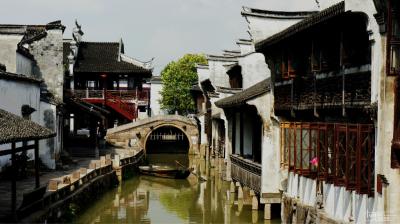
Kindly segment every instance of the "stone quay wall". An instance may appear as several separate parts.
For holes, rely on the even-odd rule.
[[[126,154],[116,155],[112,159],[110,155],[101,156],[99,160],[92,160],[87,168],[82,168],[68,175],[49,180],[48,186],[43,186],[47,189],[45,195],[40,199],[26,205],[23,203],[17,212],[17,220],[24,223],[41,222],[70,222],[72,217],[89,205],[92,200],[98,197],[110,189],[118,185],[118,183],[135,173],[137,165],[141,163],[144,158],[144,151],[127,150]],[[32,197],[35,192],[26,193],[26,198]],[[35,190],[37,192],[40,188]]]

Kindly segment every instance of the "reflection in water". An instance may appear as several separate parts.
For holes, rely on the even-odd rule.
[[[185,164],[190,163],[202,176],[207,178],[207,181],[201,182],[193,175],[184,180],[167,179],[147,176],[141,176],[133,178],[121,183],[118,188],[108,192],[99,199],[74,221],[78,223],[270,223],[270,221],[263,222],[263,211],[252,211],[250,205],[244,205],[242,201],[236,201],[233,194],[229,193],[229,183],[221,180],[220,174],[216,168],[212,168],[206,161],[195,158],[187,159]],[[154,162],[163,158],[165,154],[161,156],[148,158]],[[185,162],[181,157],[179,162]]]

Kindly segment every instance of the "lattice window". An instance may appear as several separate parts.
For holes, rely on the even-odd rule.
[[[392,75],[400,75],[400,21],[399,14],[396,10],[392,10],[394,11],[388,13],[389,17],[388,22],[389,30],[390,34],[388,38],[389,50],[390,55],[389,56],[389,65],[390,63],[389,70],[389,74]]]
[[[295,142],[294,146],[295,154],[294,152],[295,168],[296,172],[297,172],[301,171],[302,157],[301,148],[302,144],[302,140],[301,136],[302,136],[301,128],[301,124],[295,124],[294,131],[294,136]]]
[[[310,129],[310,125],[308,124],[302,124],[301,133],[301,158],[301,166],[300,164],[301,169],[301,173],[305,174],[305,175],[309,174],[310,162],[310,147],[311,149],[310,140],[311,136]]]
[[[288,123],[282,123],[281,126],[281,136],[285,136],[286,137],[281,137],[281,166],[287,167],[288,165],[289,167],[289,153],[291,142],[291,135],[289,134],[290,132],[290,124]]]
[[[290,142],[289,149],[289,167],[290,169],[294,169],[295,167],[295,156],[294,158],[295,152],[295,131],[290,125],[288,136],[289,139],[287,140]]]
[[[334,152],[335,162],[335,184],[341,186],[345,184],[346,166],[346,126],[344,125],[335,125],[335,148]]]
[[[327,129],[325,125],[319,125],[318,130],[318,145],[317,156],[319,159],[317,168],[318,172],[318,178],[321,180],[327,179],[328,167],[327,160],[328,156],[327,155],[328,149],[327,138],[328,140],[327,133]]]
[[[286,79],[293,78],[296,76],[296,72],[294,68],[293,61],[293,52],[289,50],[287,50],[282,53],[282,61],[281,66],[282,78]]]
[[[357,160],[356,155],[358,144],[358,126],[356,125],[349,125],[347,128],[347,132],[346,163],[346,183],[347,189],[354,190],[356,186],[356,176]]]
[[[374,144],[374,140],[375,140],[373,127],[372,125],[364,126],[360,127],[360,146],[357,152],[357,157],[359,160],[359,169],[357,169],[357,192],[362,193],[367,193],[371,195],[374,190],[374,168],[375,160],[374,153],[375,155]]]
[[[288,163],[291,171],[307,177],[317,177],[321,180],[333,183],[337,186],[345,186],[350,190],[356,190],[360,193],[367,193],[371,195],[374,189],[374,130],[373,125],[365,124],[341,124],[319,123],[285,123],[281,125],[281,141],[283,144],[283,152],[289,155],[283,155],[283,158],[288,158]],[[311,162],[314,158],[318,161],[316,165]]]
[[[311,124],[310,127],[310,139],[309,158],[309,163],[315,158],[319,158],[317,157],[318,143],[318,124]],[[315,176],[316,178],[317,170],[318,166],[310,164],[310,176],[314,178]]]

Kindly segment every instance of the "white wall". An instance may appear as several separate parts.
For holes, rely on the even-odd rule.
[[[201,65],[196,67],[197,71],[198,79],[198,83],[201,87],[200,83],[210,78],[210,71],[208,66],[203,66]]]
[[[230,88],[229,77],[226,73],[227,71],[224,65],[228,65],[234,63],[232,62],[227,62],[216,60],[208,60],[209,66],[209,74],[210,80],[212,84],[214,87],[218,86],[222,87],[226,87]]]
[[[241,66],[242,70],[243,85],[243,89],[249,88],[251,86],[269,77],[270,77],[270,71],[268,68],[267,64],[266,64],[264,55],[260,53],[253,53],[246,55],[239,58],[239,65]]]
[[[62,127],[60,123],[60,118],[57,114],[57,110],[56,106],[45,102],[40,101],[40,120],[39,124],[42,126],[47,128],[53,131],[58,135],[56,137],[40,140],[39,143],[39,155],[42,161],[48,168],[52,169],[56,169],[56,159],[58,159],[60,155],[61,147],[61,138],[62,130],[59,128]]]
[[[40,91],[39,84],[35,84],[33,83],[16,81],[0,79],[0,108],[17,115],[22,117],[21,110],[22,105],[28,105],[37,110],[31,114],[31,120],[35,122],[39,122],[39,114],[38,112],[40,108],[39,101],[40,103]]]
[[[16,73],[17,67],[16,62],[17,52],[16,54],[17,45],[22,39],[23,35],[13,35],[1,34],[0,37],[0,63],[4,64],[6,67],[8,72]]]
[[[237,42],[237,44],[239,47],[241,54],[242,55],[244,55],[254,52],[255,50],[254,44],[250,44],[246,43]]]
[[[22,105],[28,105],[37,110],[31,114],[31,120],[39,124],[40,104],[40,93],[39,84],[37,84],[0,79],[0,108],[16,115],[22,116],[21,111]],[[10,162],[10,156],[4,156],[0,158],[0,167],[2,167]],[[8,144],[6,145],[0,145],[0,150],[10,149],[10,145]],[[20,142],[16,146],[22,146]],[[31,157],[33,160],[33,152]]]
[[[273,95],[269,92],[247,102],[250,105],[254,105],[257,109],[259,115],[262,119],[263,123],[262,132],[262,160],[261,164],[262,168],[261,189],[261,193],[278,193],[281,188],[282,177],[280,169],[280,152],[279,147],[275,146],[274,141],[279,138],[279,129],[279,124],[272,121],[271,117],[273,114]]]
[[[31,120],[39,124],[56,132],[57,136],[52,138],[39,141],[39,155],[42,161],[48,168],[55,169],[55,161],[59,156],[60,151],[62,147],[61,138],[62,128],[60,119],[56,112],[56,107],[57,106],[40,101],[40,91],[39,84],[27,83],[29,82],[12,81],[0,79],[0,108],[19,116],[22,116],[21,111],[22,105],[28,105],[37,110],[31,114]],[[9,157],[0,157],[0,168],[6,164],[9,163]],[[0,145],[0,150],[6,149],[7,145]],[[33,160],[33,153],[31,157]]]
[[[63,65],[63,34],[61,29],[52,29],[46,31],[47,35],[43,38],[39,40],[33,42],[29,47],[30,52],[34,57],[37,63],[37,67],[39,68],[39,77],[43,79],[46,85],[48,91],[58,98],[63,99],[64,68]]]
[[[254,42],[256,43],[269,37],[279,32],[300,21],[302,20],[300,19],[282,19],[268,18],[252,16],[246,16],[247,21],[248,19],[249,27],[249,32]]]
[[[34,76],[34,64],[32,60],[17,52],[16,57],[16,64],[17,62],[16,73],[18,74],[22,74],[28,76]]]
[[[344,187],[335,186],[332,184],[321,182],[323,190],[323,210],[327,216],[333,219],[348,222],[353,219],[355,223],[374,223],[379,220],[370,220],[368,215],[373,214],[375,204],[375,199],[365,194],[358,194],[353,191],[349,191]],[[298,198],[302,204],[310,206],[315,206],[316,200],[316,191],[317,181],[314,179],[306,178],[290,172],[289,175],[288,186],[286,194],[287,195],[294,198]]]
[[[201,131],[200,137],[201,136],[200,140],[200,144],[205,145],[203,144],[207,144],[207,136],[205,132],[205,125],[204,127],[205,122],[205,118],[204,114],[199,116],[198,117],[199,120],[201,125],[200,130],[201,128],[200,132]]]
[[[162,88],[162,84],[160,83],[151,83],[150,94],[150,100],[151,116],[161,115],[163,114],[160,107],[161,95]]]

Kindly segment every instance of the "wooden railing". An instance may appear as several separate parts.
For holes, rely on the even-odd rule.
[[[120,113],[128,119],[131,120],[135,119],[137,116],[136,108],[135,104],[129,103],[125,102],[127,101],[121,99],[121,98],[110,93],[106,92],[106,96],[107,100],[106,99],[106,104],[115,110]]]
[[[232,155],[230,156],[231,162],[231,173],[232,179],[239,182],[243,185],[248,187],[253,190],[257,193],[261,193],[261,164],[259,164],[247,159],[245,159],[237,155]]]
[[[150,88],[145,88],[140,91],[138,89],[134,90],[88,90],[90,89],[82,90],[70,90],[66,92],[66,96],[76,97],[84,100],[90,103],[101,103],[106,105],[112,108],[129,120],[137,119],[137,106],[143,105],[145,106],[149,104],[149,100]]]
[[[69,90],[69,93],[73,96],[83,99],[105,99],[105,96],[119,97],[120,99],[128,101],[133,100],[143,101],[147,102],[149,99],[150,88],[143,88],[141,91],[137,90],[93,90],[87,89],[73,90]]]

